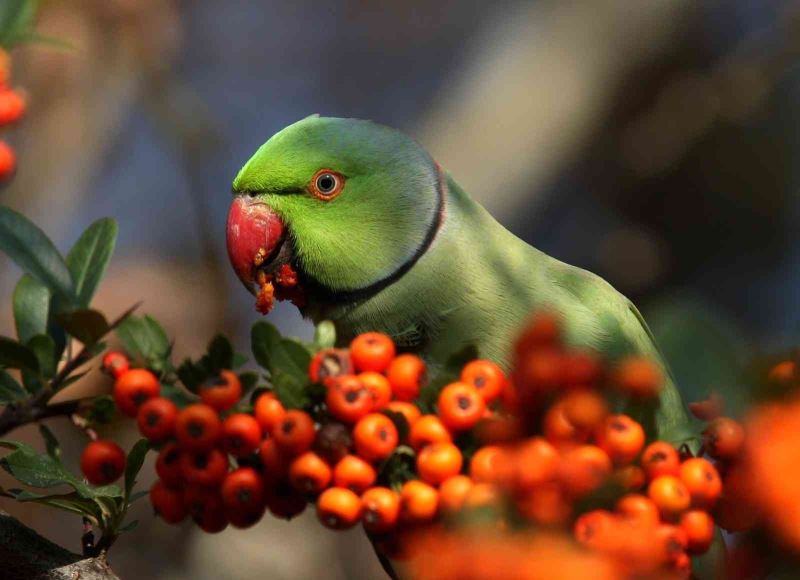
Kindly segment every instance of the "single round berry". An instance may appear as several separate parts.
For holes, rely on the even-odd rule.
[[[118,409],[127,416],[136,417],[140,406],[149,399],[159,396],[160,392],[160,384],[158,378],[151,372],[145,369],[130,369],[116,379],[113,389],[113,398]]]
[[[222,370],[219,375],[208,380],[201,385],[199,389],[199,395],[202,402],[218,411],[225,411],[230,409],[238,403],[242,395],[242,387],[238,375],[232,371],[228,370]]]
[[[91,441],[85,448],[80,459],[81,470],[88,481],[95,485],[107,485],[118,479],[124,471],[126,459],[124,451],[115,443],[103,440]]]
[[[217,444],[221,431],[221,422],[217,413],[212,407],[204,404],[194,404],[188,406],[179,412],[176,422],[175,431],[178,442],[186,449],[197,450],[209,449]]]
[[[155,397],[146,401],[139,409],[137,416],[137,423],[140,433],[149,440],[155,442],[163,441],[173,436],[178,414],[178,409],[176,405],[168,399],[161,397]]]
[[[388,335],[377,332],[368,332],[358,336],[351,342],[350,349],[351,359],[357,371],[366,371],[381,372],[385,371],[391,362],[395,355],[395,346],[393,341]]]

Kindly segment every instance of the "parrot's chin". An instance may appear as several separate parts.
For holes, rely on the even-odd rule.
[[[244,196],[237,196],[231,204],[228,216],[226,236],[228,253],[232,266],[238,277],[249,291],[254,294],[258,291],[259,272],[271,273],[291,261],[291,244],[286,242],[286,229],[282,221],[274,211],[261,201]]]

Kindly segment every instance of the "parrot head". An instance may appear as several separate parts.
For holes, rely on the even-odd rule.
[[[240,171],[233,183],[234,198],[228,215],[227,234],[228,251],[234,270],[246,287],[253,292],[259,272],[273,273],[284,264],[291,264],[304,284],[313,289],[317,296],[330,298],[361,292],[387,284],[407,270],[426,249],[440,223],[442,210],[441,171],[421,147],[398,131],[368,121],[313,116],[302,120],[282,130],[262,145]]]

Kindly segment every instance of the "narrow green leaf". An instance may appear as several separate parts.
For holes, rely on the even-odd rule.
[[[145,439],[141,439],[134,444],[127,457],[124,480],[125,488],[125,497],[129,498],[133,488],[136,482],[136,478],[143,464],[145,456],[150,449],[149,442]]]
[[[110,327],[104,315],[97,310],[89,309],[80,309],[60,314],[57,318],[59,322],[68,333],[85,345],[93,345],[110,331]]]
[[[45,424],[39,423],[39,430],[45,442],[48,455],[54,459],[58,460],[61,455],[61,450],[60,445],[57,439],[50,429]]]
[[[0,336],[0,366],[7,368],[20,369],[25,369],[37,372],[39,371],[39,362],[36,355],[33,350],[22,344],[8,337]]]
[[[96,522],[100,519],[101,515],[97,505],[93,500],[80,497],[77,493],[45,495],[33,493],[29,491],[13,489],[8,491],[18,501],[24,503],[38,503],[66,511],[83,515],[92,518]]]
[[[26,273],[21,278],[15,288],[12,299],[15,323],[18,339],[22,342],[26,342],[36,334],[46,334],[50,303],[51,293],[48,287]]]
[[[145,489],[134,492],[130,495],[129,501],[129,505],[132,504],[140,499],[149,495],[149,489]]]
[[[162,384],[161,389],[160,396],[168,399],[175,403],[179,407],[184,407],[190,404],[198,402],[199,398],[193,393],[176,385]]]
[[[28,394],[22,386],[9,373],[2,369],[0,369],[0,404],[6,404],[27,398]]]
[[[25,271],[70,302],[75,300],[72,278],[64,260],[50,239],[34,224],[24,216],[4,206],[0,206],[0,250],[6,254]]]
[[[115,247],[118,231],[118,226],[112,218],[105,218],[97,221],[87,228],[66,256],[66,263],[73,278],[78,306],[88,307],[104,275],[113,253]]]
[[[40,334],[33,337],[28,341],[27,346],[35,355],[38,360],[39,373],[45,378],[52,378],[55,374],[57,364],[55,343],[51,337],[45,334]]]

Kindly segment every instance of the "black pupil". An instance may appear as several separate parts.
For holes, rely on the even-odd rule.
[[[327,173],[318,177],[317,182],[317,186],[319,190],[323,193],[328,193],[332,191],[336,185],[336,181],[333,175]]]

